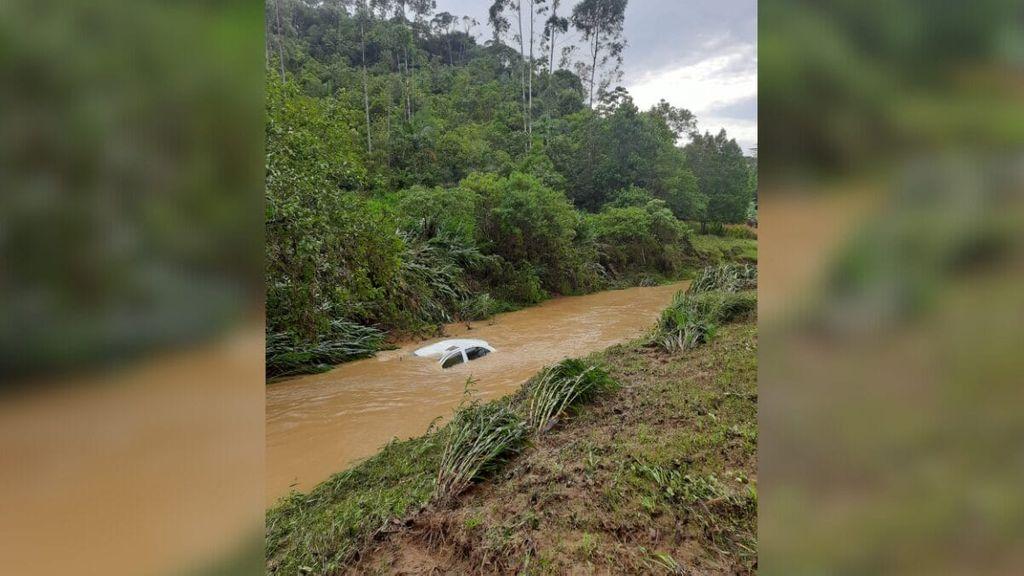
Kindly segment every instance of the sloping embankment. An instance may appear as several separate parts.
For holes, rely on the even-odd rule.
[[[639,341],[609,349],[586,360],[602,366],[619,385],[616,390],[602,392],[565,420],[501,457],[509,462],[456,498],[430,504],[445,439],[444,431],[387,447],[381,454],[325,482],[308,495],[295,495],[268,513],[268,573],[355,574],[558,574],[578,572],[603,574],[694,573],[750,573],[756,569],[756,457],[757,451],[756,322],[750,317],[718,327],[708,344],[671,353]]]

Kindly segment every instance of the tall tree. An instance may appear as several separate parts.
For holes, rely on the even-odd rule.
[[[746,216],[751,197],[749,165],[735,139],[730,139],[723,128],[716,136],[708,132],[702,135],[698,133],[693,134],[691,143],[686,146],[687,161],[697,179],[700,190],[707,200],[706,211],[701,219],[702,223],[710,222],[733,223],[742,222]]]
[[[510,23],[505,13],[510,4],[510,0],[495,0],[489,8],[488,19],[488,23],[492,26],[493,40],[496,43],[502,43],[505,35],[510,30]]]
[[[587,44],[590,58],[590,63],[580,63],[581,75],[589,75],[589,107],[594,108],[595,86],[601,91],[621,76],[622,53],[626,44],[622,34],[628,0],[584,0],[574,7],[572,15],[572,24],[582,35]],[[607,67],[609,63],[613,64],[599,84],[597,78],[601,70]]]
[[[353,6],[356,18],[359,24],[361,65],[363,97],[367,145],[367,153],[372,154],[373,150],[371,120],[369,103],[368,76],[366,58],[366,28],[372,15],[367,0],[343,0],[343,6],[351,4]],[[339,29],[341,20],[339,14]],[[343,33],[339,30],[339,35]]]
[[[546,43],[550,54],[548,66],[548,73],[553,74],[556,69],[556,63],[555,59],[557,39],[557,34],[568,32],[569,20],[558,15],[558,10],[561,4],[561,0],[552,0],[551,11],[551,16],[546,20],[544,30],[544,40]]]
[[[448,12],[441,12],[436,14],[432,22],[436,30],[445,36],[448,49],[449,65],[454,67],[454,61],[452,43],[452,37],[456,20],[455,16]]]
[[[277,32],[277,43],[279,56],[281,81],[285,82],[285,67],[283,45],[283,31],[280,10],[280,4],[281,0],[274,0],[276,16]]]

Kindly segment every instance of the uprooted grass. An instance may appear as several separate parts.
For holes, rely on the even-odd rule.
[[[463,494],[450,506],[425,510],[403,528],[372,544],[346,574],[565,574],[569,573],[638,574],[707,573],[751,574],[756,569],[757,439],[756,324],[750,320],[724,325],[713,342],[686,353],[668,353],[639,341],[612,348],[586,360],[606,367],[619,390],[598,396],[579,410],[571,422],[535,437],[531,445],[488,480]]]

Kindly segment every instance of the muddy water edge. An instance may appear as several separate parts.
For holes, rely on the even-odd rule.
[[[543,367],[568,357],[581,356],[642,335],[685,283],[667,285],[609,291],[583,296],[557,298],[530,308],[500,315],[483,322],[448,324],[444,329],[444,338],[467,337],[487,340],[497,351],[473,362],[442,370],[435,360],[413,357],[413,350],[443,338],[411,343],[368,359],[344,364],[328,372],[269,384],[266,394],[266,502],[268,506],[293,489],[304,492],[360,459],[374,454],[392,438],[405,439],[423,434],[435,419],[448,417],[461,401],[469,379],[478,398],[489,400],[512,392]]]

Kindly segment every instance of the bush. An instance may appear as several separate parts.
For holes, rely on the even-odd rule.
[[[503,300],[499,300],[491,297],[489,293],[482,293],[468,298],[462,301],[459,306],[458,313],[459,320],[468,321],[485,320],[497,314],[514,310],[515,306]]]
[[[756,310],[757,298],[755,292],[730,293],[718,291],[708,292],[678,292],[670,305],[662,314],[656,329],[654,340],[660,347],[669,352],[690,350],[712,339],[719,323],[732,321]]]
[[[737,292],[757,288],[757,267],[749,264],[731,264],[705,267],[695,276],[687,290],[687,294],[693,294],[712,291]]]
[[[757,234],[756,230],[746,225],[726,225],[724,229],[724,235],[727,237],[741,239],[757,239]]]
[[[444,430],[444,446],[436,481],[434,500],[446,501],[462,493],[473,481],[481,478],[498,468],[508,457],[518,452],[526,438],[526,425],[503,401],[482,405],[475,402],[460,409]]]
[[[477,215],[477,241],[484,253],[498,256],[515,267],[519,275],[528,270],[537,277],[543,290],[563,293],[578,290],[580,286],[566,286],[566,280],[581,276],[576,269],[581,263],[578,253],[586,248],[578,234],[581,216],[562,193],[547,187],[534,177],[519,173],[513,173],[506,178],[490,174],[472,174],[462,182],[461,187],[478,194]],[[514,300],[520,303],[531,303],[539,300]],[[535,296],[537,292],[528,289],[527,296]]]
[[[674,274],[681,268],[691,232],[687,226],[675,218],[662,201],[654,200],[641,207],[608,208],[591,217],[601,264],[615,276],[621,276],[632,271],[654,268],[665,274]]]
[[[597,366],[589,365],[578,359],[569,359],[545,370],[527,386],[527,421],[530,428],[535,431],[542,431],[554,424],[560,416],[573,406],[587,401],[599,392],[612,388],[615,384],[606,371]]]
[[[331,323],[331,330],[313,342],[307,342],[292,333],[283,332],[269,333],[266,339],[266,374],[270,377],[279,377],[297,374],[327,370],[333,365],[352,360],[371,356],[383,346],[385,334],[377,329],[341,320],[336,320]]]

